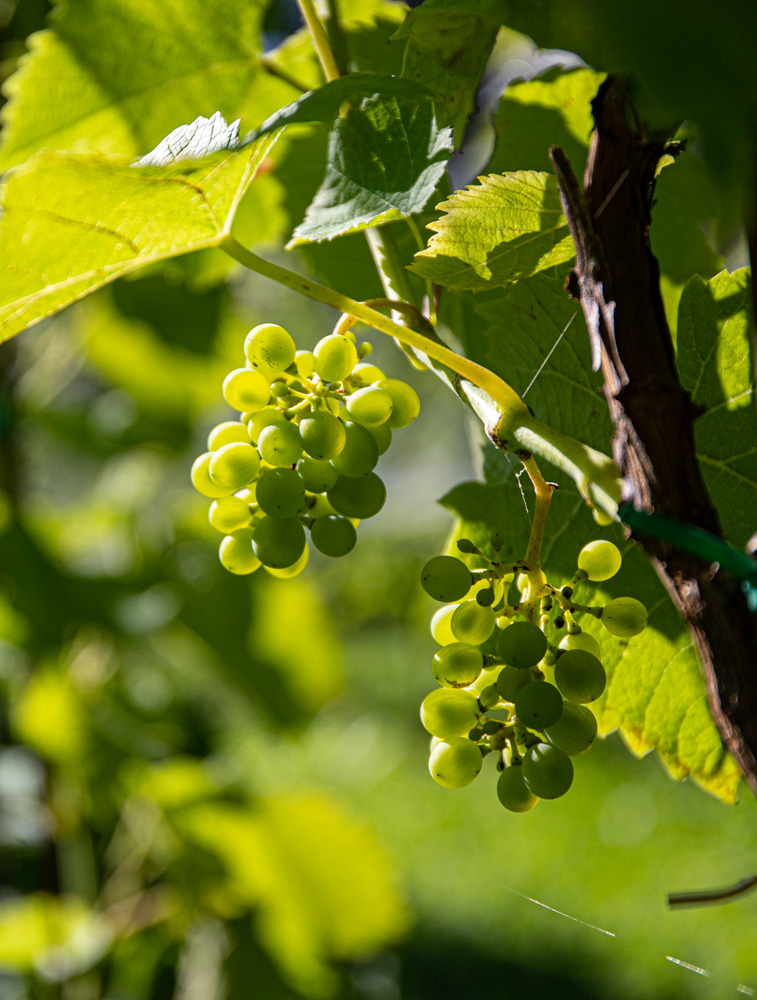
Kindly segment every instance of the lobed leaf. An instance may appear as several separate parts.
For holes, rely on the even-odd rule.
[[[304,220],[294,232],[290,247],[305,242],[326,240],[347,233],[412,215],[421,211],[431,196],[444,171],[451,152],[450,130],[437,128],[433,102],[429,96],[419,100],[377,95],[364,100],[336,122],[330,137],[325,178],[307,212]]]
[[[254,177],[272,141],[218,154],[203,160],[179,165],[135,168],[124,161],[96,155],[42,151],[8,178],[3,191],[3,214],[0,223],[0,341],[7,338],[118,277],[151,263],[191,251],[216,246],[231,226],[238,203]]]
[[[707,410],[694,423],[695,447],[706,485],[719,514],[725,534],[735,546],[743,548],[757,529],[757,415],[755,409],[750,270],[745,268],[730,274],[725,270],[708,282],[695,274],[685,287],[680,301],[677,348],[677,365],[680,382],[690,394],[694,404]]]
[[[416,254],[410,269],[415,273],[451,289],[480,291],[486,288],[506,286],[519,279],[572,259],[574,255],[573,245],[560,203],[555,178],[549,174],[532,171],[519,171],[515,173],[482,177],[478,183],[454,194],[437,207],[446,214],[428,226],[436,232],[425,250]]]

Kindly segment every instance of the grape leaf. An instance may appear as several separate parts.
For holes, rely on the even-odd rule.
[[[315,90],[308,92],[264,121],[254,133],[254,139],[290,124],[319,123],[331,123],[337,116],[344,102],[368,95],[381,95],[387,97],[403,97],[417,102],[430,97],[428,89],[413,81],[378,73],[352,73],[329,82]]]
[[[228,149],[236,148],[239,144],[239,119],[228,125],[217,111],[211,118],[199,117],[189,124],[177,127],[150,152],[141,157],[134,166],[165,166],[174,162],[201,158]]]
[[[426,249],[416,254],[410,270],[450,289],[478,290],[507,285],[518,279],[572,259],[574,255],[573,245],[561,207],[554,176],[532,171],[519,171],[504,175],[489,175],[453,195],[437,208],[447,213],[427,227],[435,232]]]
[[[321,241],[414,214],[421,211],[432,194],[444,170],[452,150],[449,129],[439,130],[436,124],[433,101],[429,98],[418,101],[381,96],[367,98],[336,121],[330,137],[325,178],[302,222],[294,232],[290,247],[302,242]]]
[[[231,226],[238,203],[254,177],[272,140],[247,148],[219,153],[203,160],[160,167],[135,168],[126,162],[98,155],[42,151],[8,177],[3,193],[3,214],[0,223],[0,341],[7,338],[118,277],[149,264],[191,251],[216,246]]]
[[[677,350],[677,364],[680,383],[690,393],[693,403],[707,410],[694,423],[695,446],[707,488],[718,511],[725,534],[736,547],[744,547],[757,528],[757,413],[755,409],[750,280],[750,271],[745,268],[730,274],[725,270],[707,283],[695,274],[685,287],[680,301]]]
[[[672,776],[679,780],[689,775],[701,786],[726,801],[735,801],[740,772],[723,745],[709,711],[705,687],[687,630],[644,554],[625,541],[617,528],[598,528],[572,482],[551,467],[541,470],[561,486],[554,494],[542,555],[549,580],[559,586],[573,576],[578,550],[592,538],[609,538],[623,551],[624,563],[618,576],[602,584],[583,584],[576,597],[589,605],[603,605],[611,597],[629,595],[642,599],[650,613],[650,624],[643,634],[627,642],[613,637],[593,619],[583,616],[579,623],[597,638],[610,682],[603,698],[593,705],[603,734],[618,729],[633,752],[640,755],[654,748]],[[564,294],[562,304],[558,282],[540,274],[517,283],[507,295],[459,296],[458,310],[467,313],[462,329],[467,354],[506,377],[520,391],[529,384],[576,307]],[[577,315],[528,392],[527,400],[538,416],[565,433],[576,434],[594,446],[607,450],[611,426],[591,371],[589,347]],[[512,476],[502,484],[464,483],[440,501],[463,518],[462,533],[484,547],[492,531],[502,531],[506,539],[502,557],[507,561],[523,557],[528,538],[530,491],[525,485],[523,496]],[[492,463],[496,475],[502,471]]]
[[[439,124],[453,126],[456,146],[460,145],[468,118],[475,108],[476,91],[496,37],[499,21],[495,3],[481,2],[465,11],[447,0],[426,0],[422,5],[412,10],[393,38],[407,40],[402,69],[402,76],[421,82],[437,95],[436,107]]]
[[[218,110],[228,119],[233,118],[260,69],[258,58],[260,25],[265,4],[256,0],[218,0],[210,5],[199,0],[120,0],[115,21],[111,0],[90,0],[57,5],[51,17],[53,28],[31,36],[31,49],[17,73],[5,84],[9,100],[2,113],[4,142],[0,151],[0,171],[26,159],[42,147],[136,155],[155,144],[178,123]]]

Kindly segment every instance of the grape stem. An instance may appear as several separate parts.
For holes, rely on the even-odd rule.
[[[341,76],[327,37],[312,0],[297,0],[298,5],[309,32],[326,80],[330,82]]]
[[[469,402],[484,424],[493,443],[502,450],[518,454],[525,452],[545,458],[572,477],[586,493],[591,502],[616,519],[620,492],[619,472],[612,459],[559,432],[538,420],[511,386],[493,372],[409,327],[399,325],[364,302],[360,302],[254,254],[227,231],[219,241],[217,246],[248,269],[316,301],[324,303],[393,338],[406,347],[448,368],[459,376]],[[391,299],[391,309],[399,311],[399,303]],[[532,463],[541,483],[545,482]]]

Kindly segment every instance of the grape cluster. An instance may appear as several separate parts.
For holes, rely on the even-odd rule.
[[[308,561],[307,529],[314,547],[329,557],[345,556],[355,546],[357,521],[376,515],[384,505],[386,493],[382,480],[372,471],[391,442],[392,430],[409,425],[419,413],[419,396],[404,382],[386,377],[378,367],[363,360],[371,354],[371,344],[356,345],[353,333],[334,333],[322,339],[312,351],[297,350],[291,335],[279,325],[264,324],[251,329],[244,342],[246,365],[231,371],[222,384],[225,402],[242,413],[238,421],[226,421],[210,430],[206,451],[195,460],[190,474],[194,487],[211,500],[209,518],[211,525],[224,535],[219,548],[220,563],[233,574],[250,574],[263,565],[275,575],[290,577],[300,572]]]
[[[431,670],[439,685],[421,704],[421,721],[432,737],[429,767],[433,779],[445,788],[461,788],[471,783],[481,770],[485,756],[494,753],[500,773],[496,792],[503,807],[514,812],[527,812],[541,799],[555,799],[568,792],[574,773],[572,758],[587,751],[597,735],[597,720],[587,705],[601,696],[607,683],[598,642],[576,622],[581,614],[592,615],[614,636],[628,638],[641,634],[648,621],[644,604],[632,597],[615,598],[602,607],[590,607],[576,603],[574,590],[586,580],[599,582],[612,578],[621,566],[621,554],[613,542],[594,540],[580,550],[575,577],[560,589],[550,586],[540,569],[531,575],[523,562],[512,564],[496,561],[504,539],[496,535],[491,539],[495,556],[492,560],[465,538],[456,543],[462,553],[478,555],[487,565],[473,571],[457,556],[436,556],[422,568],[421,582],[428,595],[445,604],[432,616],[431,632],[440,647],[433,658]]]

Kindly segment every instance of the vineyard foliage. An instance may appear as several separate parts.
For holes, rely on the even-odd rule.
[[[428,0],[412,11],[390,0],[344,0],[321,11],[343,76],[326,82],[307,30],[299,27],[274,45],[263,0],[126,0],[115,9],[107,0],[58,2],[5,85],[0,152],[0,339],[16,350],[17,393],[54,437],[86,440],[102,462],[113,457],[121,435],[140,460],[124,463],[83,518],[94,537],[121,533],[109,556],[128,578],[126,583],[72,539],[73,510],[35,495],[19,516],[20,492],[6,486],[0,556],[13,588],[0,602],[0,634],[16,665],[4,673],[14,735],[49,768],[54,813],[74,851],[88,823],[121,863],[70,885],[68,897],[41,892],[0,905],[0,962],[21,974],[63,981],[116,954],[125,978],[132,935],[164,920],[166,940],[153,940],[153,974],[190,925],[210,950],[224,948],[214,924],[257,913],[250,975],[274,965],[297,995],[326,996],[337,988],[332,962],[349,963],[398,939],[409,921],[382,845],[324,789],[292,798],[214,768],[206,760],[238,740],[241,755],[261,749],[244,727],[301,725],[325,707],[342,684],[328,612],[306,577],[252,587],[208,564],[209,534],[195,513],[157,515],[139,551],[122,519],[150,517],[146,503],[176,512],[188,473],[173,455],[193,434],[193,422],[218,406],[220,379],[239,362],[247,320],[231,302],[242,269],[223,250],[230,239],[360,302],[393,291],[420,309],[436,296],[440,337],[509,383],[546,425],[609,455],[612,430],[580,307],[564,290],[574,253],[548,157],[550,144],[562,145],[580,174],[593,128],[590,103],[608,70],[632,71],[641,79],[640,106],[656,123],[685,118],[689,150],[660,165],[651,233],[681,382],[701,412],[694,425],[698,460],[729,543],[743,550],[755,532],[757,442],[748,268],[726,271],[714,239],[730,232],[741,182],[740,103],[720,119],[717,85],[706,91],[688,57],[677,63],[676,87],[625,21],[594,35],[586,26],[622,16],[591,0],[568,5],[581,16],[560,17],[554,4]],[[596,604],[627,593],[642,598],[651,615],[645,633],[627,642],[591,623],[610,681],[594,709],[603,735],[619,730],[634,755],[654,750],[674,779],[689,778],[726,803],[736,802],[739,773],[713,722],[691,637],[647,559],[614,525],[599,528],[572,478],[542,461],[542,473],[557,485],[542,555],[549,579],[570,580],[579,548],[596,537],[615,541],[625,557],[618,577],[596,586]],[[456,517],[455,535],[481,545],[500,531],[504,561],[521,559],[529,539],[530,503],[514,462],[478,431],[481,480],[451,484],[439,502]],[[66,368],[65,322],[86,345],[93,372],[116,387],[99,420],[78,413],[67,427],[34,394],[41,366]],[[518,30],[589,63],[566,66],[562,51],[538,77],[511,82],[488,116],[476,111],[481,82],[489,85],[515,44]],[[46,350],[25,373],[24,330],[63,311],[54,326],[37,328]],[[172,153],[164,165],[137,163],[171,134]],[[211,359],[192,349],[193,323],[216,352]],[[656,44],[666,46],[675,25],[672,12],[662,18]],[[448,392],[448,421],[463,419],[463,404]],[[141,894],[139,914],[117,909],[129,893]],[[198,729],[197,747],[181,742],[184,725]],[[749,33],[728,31],[728,45],[740,46]],[[465,185],[450,190],[449,162]],[[70,787],[78,788],[79,804],[64,805]],[[39,578],[50,602],[40,615]],[[160,448],[175,462],[167,480]],[[220,113],[221,131],[201,121]],[[296,346],[313,349],[306,332]],[[338,28],[326,9],[339,8]]]

